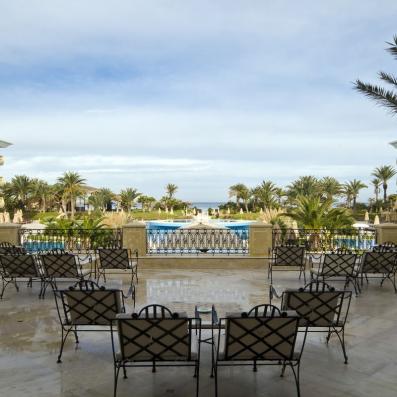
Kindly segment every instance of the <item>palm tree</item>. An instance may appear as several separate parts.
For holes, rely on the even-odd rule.
[[[141,194],[136,188],[127,188],[120,191],[120,203],[123,210],[128,212],[132,209],[134,202]]]
[[[387,183],[389,179],[396,175],[397,171],[391,166],[388,166],[384,165],[386,166],[381,166],[376,168],[372,174],[374,176],[380,180],[382,184],[383,192],[383,201],[386,202],[387,200],[387,191],[388,185]]]
[[[174,184],[170,183],[168,184],[167,184],[165,188],[166,190],[166,195],[167,195],[169,199],[173,199],[174,195],[178,189],[178,186]]]
[[[344,184],[344,193],[346,196],[348,207],[352,202],[352,208],[354,209],[356,205],[356,201],[358,196],[361,189],[369,187],[362,182],[362,181],[354,179],[354,180],[348,182]]]
[[[62,176],[58,178],[58,182],[59,182],[62,188],[63,192],[63,196],[68,199],[71,205],[71,218],[74,219],[75,209],[75,201],[78,196],[82,193],[82,189],[85,184],[85,179],[83,178],[76,172],[68,171],[70,172],[65,172]]]
[[[18,208],[25,209],[28,203],[29,196],[32,192],[32,181],[28,176],[24,175],[16,175],[11,180],[10,184],[6,185],[6,190],[8,189],[7,193],[16,201]]]
[[[375,202],[378,202],[379,198],[380,188],[381,181],[379,180],[381,179],[375,178],[370,182],[373,184],[374,188],[375,198]]]
[[[339,196],[342,192],[342,186],[336,178],[332,177],[324,177],[319,181],[322,192],[327,200],[333,200],[334,196]]]
[[[89,197],[88,201],[94,208],[96,210],[98,209],[104,212],[105,212],[109,204],[113,200],[115,196],[114,194],[110,189],[106,188],[101,188],[95,192]]]
[[[309,196],[318,195],[320,190],[320,182],[316,177],[312,176],[303,176],[300,177],[287,187],[288,191],[288,196],[293,199],[301,195],[305,196]]]
[[[46,211],[48,202],[53,198],[54,194],[54,190],[52,186],[45,181],[37,178],[35,178],[31,180],[32,193],[33,199],[37,200],[41,208],[40,209],[41,213]]]
[[[393,113],[397,113],[397,92],[394,90],[389,90],[377,85],[373,85],[369,83],[365,83],[358,79],[357,79],[355,83],[354,88],[368,97],[376,101],[379,105],[384,106],[389,109]],[[378,75],[380,79],[384,82],[389,84],[395,89],[397,85],[397,77],[395,76],[381,71]],[[397,34],[393,39],[393,43],[387,43],[390,47],[386,49],[395,58],[397,58]]]
[[[156,199],[155,198],[151,196],[150,196],[143,195],[139,196],[137,201],[142,205],[142,210],[144,211],[148,210],[150,211],[156,201]]]
[[[326,200],[321,200],[320,196],[313,195],[311,196],[300,196],[296,199],[295,206],[289,209],[284,215],[286,215],[297,221],[298,225],[307,229],[317,229],[326,228],[330,230],[337,228],[349,228],[353,223],[353,219],[345,208],[332,208],[332,201]]]
[[[247,211],[248,211],[247,204],[247,202],[250,196],[250,189],[245,185],[241,183],[239,183],[229,187],[229,197],[236,197],[236,203],[238,207],[240,203],[241,199],[245,205]]]
[[[252,190],[252,194],[255,200],[255,202],[264,207],[264,209],[273,209],[278,207],[277,196],[277,186],[273,182],[269,181],[262,181],[262,183],[258,186]]]

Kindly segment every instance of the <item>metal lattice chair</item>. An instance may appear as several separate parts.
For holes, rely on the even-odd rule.
[[[98,249],[98,253],[99,261],[97,265],[97,270],[98,274],[97,278],[98,282],[102,276],[106,283],[106,273],[118,272],[122,271],[126,272],[131,273],[131,284],[132,286],[135,279],[138,284],[138,251],[131,252],[131,250],[122,248],[120,249],[102,248]]]
[[[57,289],[57,281],[70,281],[68,280],[82,281],[91,277],[92,269],[83,269],[77,256],[70,253],[61,253],[59,254],[48,254],[40,255],[42,269],[44,280],[45,278],[42,297],[44,297],[45,292],[48,285],[51,285],[53,289]]]
[[[328,343],[332,334],[336,335],[340,341],[346,365],[348,361],[345,344],[345,325],[351,302],[352,292],[344,290],[338,290],[321,281],[312,281],[303,288],[295,289],[288,289],[283,292],[281,306],[282,310],[295,310],[301,318],[299,322],[299,327],[308,327],[308,332],[327,332],[326,342]]]
[[[225,318],[220,319],[216,347],[215,361],[213,365],[215,376],[215,396],[218,397],[218,366],[253,365],[253,369],[257,372],[257,365],[282,365],[281,377],[283,376],[287,365],[291,368],[294,375],[298,397],[300,396],[300,362],[306,338],[306,332],[300,347],[297,346],[298,328],[300,319],[298,315],[281,311],[277,307],[270,305],[259,305],[250,310],[250,312],[237,315],[230,315]],[[224,334],[220,331],[225,328]]]
[[[320,257],[320,261],[318,266],[316,269],[312,260],[311,259],[310,268],[311,280],[320,280],[324,282],[327,280],[340,281],[345,281],[344,289],[351,282],[357,295],[361,292],[358,280],[360,270],[360,266],[358,263],[356,254],[347,254],[331,253],[329,254],[325,254]]]
[[[6,288],[10,283],[14,285],[17,291],[19,291],[19,287],[17,283],[17,279],[28,279],[27,286],[32,288],[32,281],[40,281],[41,285],[39,294],[39,298],[42,297],[43,291],[43,276],[37,263],[35,256],[26,254],[9,254],[7,255],[0,255],[0,273],[2,280],[2,288],[0,296],[1,300]]]
[[[56,306],[61,326],[62,333],[61,338],[61,344],[57,362],[61,364],[61,359],[65,343],[69,334],[73,331],[76,344],[79,343],[78,332],[111,332],[111,323],[115,318],[117,314],[125,312],[124,298],[121,290],[115,289],[107,289],[91,281],[80,281],[73,286],[63,290],[54,290]]]
[[[397,259],[397,251],[381,251],[379,252],[368,252],[364,254],[362,259],[361,274],[361,283],[363,286],[363,278],[365,277],[368,284],[369,278],[381,278],[381,287],[386,279],[390,280],[393,285],[395,293],[397,293],[396,283]]]
[[[293,245],[288,245],[286,246],[277,246],[272,252],[271,258],[268,265],[268,279],[270,276],[270,283],[273,284],[273,271],[278,271],[282,270],[287,271],[299,271],[299,280],[303,273],[304,280],[306,283],[306,277],[305,272],[306,262],[305,247]]]
[[[25,249],[23,247],[19,246],[12,245],[12,244],[7,242],[4,242],[0,243],[0,255],[14,255],[25,254],[27,253]]]
[[[114,397],[116,397],[119,372],[123,367],[124,378],[127,378],[126,367],[152,367],[152,372],[156,372],[156,367],[171,366],[191,366],[195,367],[196,387],[196,397],[199,392],[199,372],[200,358],[201,320],[197,318],[189,318],[184,314],[172,313],[168,308],[158,305],[149,305],[142,309],[139,314],[121,314],[116,317],[112,334],[112,344],[114,356]],[[115,347],[119,345],[119,350]],[[194,334],[197,330],[198,335]]]

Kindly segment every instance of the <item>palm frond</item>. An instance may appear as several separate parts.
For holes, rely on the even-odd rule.
[[[392,113],[397,113],[397,94],[390,90],[385,90],[384,88],[363,82],[359,80],[356,80],[354,88],[368,97],[376,101],[380,105],[388,107]]]
[[[381,71],[381,72],[378,73],[380,79],[387,82],[388,83],[393,85],[397,87],[397,79],[396,77],[392,75]]]
[[[390,47],[386,49],[393,57],[397,59],[397,36],[396,34],[393,38],[394,43],[388,42],[387,43]]]

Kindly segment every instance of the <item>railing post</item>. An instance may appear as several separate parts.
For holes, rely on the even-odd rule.
[[[377,244],[382,244],[386,242],[392,242],[396,244],[397,244],[397,224],[391,223],[381,223],[383,224],[375,225],[376,233],[376,240]]]
[[[133,222],[123,226],[123,234],[122,239],[123,247],[133,250],[137,250],[139,257],[146,256],[147,245],[146,224],[139,222]]]
[[[268,256],[269,250],[273,249],[272,248],[272,237],[273,225],[260,222],[256,222],[249,225],[249,255],[257,257],[260,256]]]
[[[19,233],[21,226],[20,224],[6,223],[4,224],[0,224],[0,242],[8,242],[12,244],[13,245],[19,246],[20,244],[20,237]]]

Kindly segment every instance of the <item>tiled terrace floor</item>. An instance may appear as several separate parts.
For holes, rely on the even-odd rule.
[[[0,303],[0,395],[10,397],[28,396],[37,397],[58,396],[69,397],[84,396],[88,397],[113,396],[113,368],[109,334],[80,334],[80,347],[76,351],[74,341],[71,337],[65,348],[62,365],[56,363],[60,337],[60,329],[53,299],[50,292],[44,301],[37,299],[38,285],[29,290],[23,285],[18,294],[11,285]],[[353,297],[347,331],[348,365],[344,365],[339,344],[335,336],[327,347],[324,342],[324,336],[309,335],[302,360],[301,389],[303,397],[367,396],[392,397],[397,396],[397,298],[389,282],[381,289],[377,281],[373,281],[358,298]],[[185,310],[192,315],[195,303],[207,304],[214,302],[221,316],[226,311],[246,310],[256,304],[268,302],[268,285],[264,269],[196,269],[144,270],[140,272],[137,303],[138,308],[147,303],[162,303],[174,310]],[[219,369],[220,395],[225,397],[250,396],[297,396],[292,373],[288,369],[285,378],[279,378],[279,367],[261,367],[255,374],[249,366]],[[118,396],[150,397],[155,396],[194,396],[193,368],[164,368],[153,374],[149,368],[129,369],[129,379],[120,378]],[[200,396],[214,396],[214,381],[210,377],[210,346],[203,345],[200,384]],[[296,273],[280,272],[275,275],[277,289],[299,285]]]

